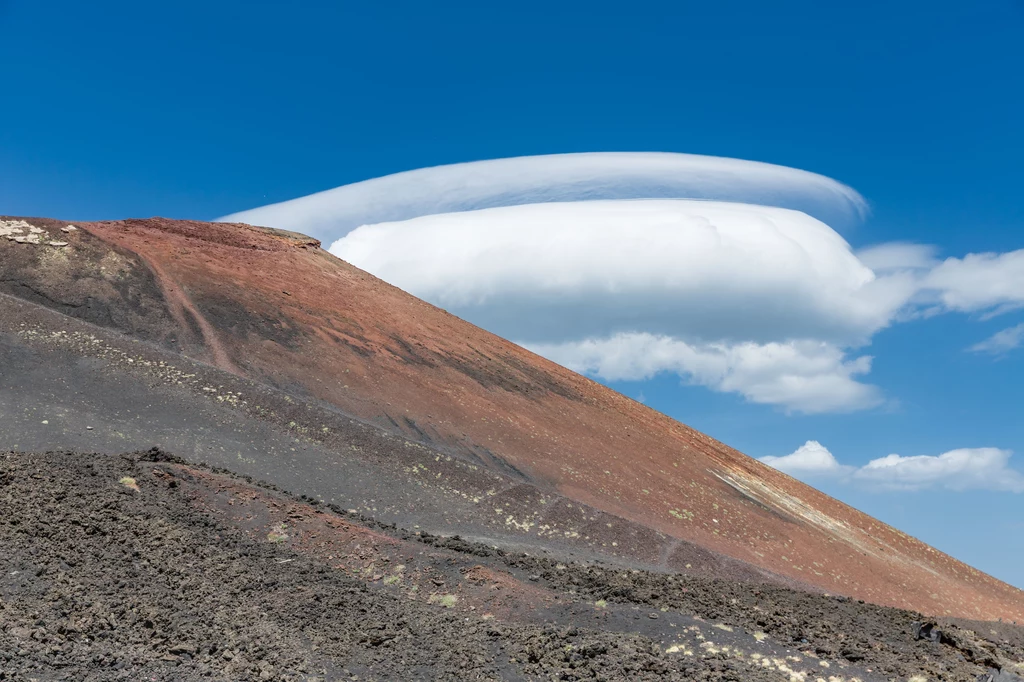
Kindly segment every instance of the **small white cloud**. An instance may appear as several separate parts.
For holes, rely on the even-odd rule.
[[[964,448],[950,451],[937,456],[913,456],[905,457],[895,454],[873,460],[855,472],[853,479],[886,490],[916,490],[930,488],[944,488],[952,490],[978,489],[1024,493],[1024,474],[1008,466],[1012,451],[995,448]]]
[[[768,456],[760,458],[760,461],[788,474],[799,477],[839,476],[851,472],[853,467],[841,465],[827,448],[817,441],[810,440],[790,454],[783,456]]]
[[[963,258],[949,258],[937,266],[923,279],[922,289],[936,292],[940,301],[947,309],[962,312],[989,312],[997,314],[1024,307],[1024,249],[1010,252],[969,254]]]
[[[860,383],[853,377],[869,372],[871,359],[868,355],[848,360],[842,351],[828,344],[814,341],[795,341],[783,343],[689,343],[675,338],[644,333],[620,333],[607,338],[554,344],[524,344],[529,349],[571,369],[610,381],[647,379],[661,372],[676,373],[691,383],[708,387],[716,391],[738,393],[751,402],[777,406],[789,411],[808,413],[843,412],[877,406],[882,400],[877,387]]]
[[[879,491],[913,491],[938,488],[959,491],[972,489],[1024,493],[1024,474],[1010,467],[1011,451],[995,448],[968,448],[952,450],[937,456],[902,456],[895,454],[872,460],[860,468],[842,464],[818,441],[809,441],[789,455],[761,457],[760,461],[798,478],[811,479],[826,477],[839,478],[848,483],[853,483]]]
[[[970,347],[969,350],[976,352],[981,352],[996,355],[1000,355],[1019,347],[1024,341],[1024,322],[1013,327],[1008,328],[998,332],[989,338]]]

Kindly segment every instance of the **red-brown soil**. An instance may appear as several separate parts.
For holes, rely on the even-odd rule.
[[[60,249],[0,242],[1,290],[76,317],[125,332],[302,399],[322,401],[356,417],[397,431],[438,451],[582,509],[601,511],[651,535],[616,536],[572,511],[560,516],[538,506],[513,513],[483,497],[478,506],[509,531],[529,538],[582,544],[607,556],[673,571],[695,570],[692,545],[731,558],[793,582],[875,603],[942,616],[1024,620],[1024,594],[684,425],[423,302],[326,253],[307,237],[243,225],[150,219],[76,224],[80,230],[64,237],[70,244]],[[54,234],[66,223],[28,219]],[[98,264],[116,261],[118,279]],[[675,541],[687,550],[676,556]],[[99,305],[106,313],[89,316]]]

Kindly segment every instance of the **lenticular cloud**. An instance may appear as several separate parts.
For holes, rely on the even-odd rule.
[[[359,227],[329,246],[333,254],[391,283],[566,366],[608,380],[641,380],[672,371],[688,382],[742,395],[749,401],[806,413],[861,410],[882,402],[877,389],[856,379],[870,370],[870,357],[847,358],[842,348],[862,343],[889,321],[915,287],[913,279],[901,271],[881,279],[858,259],[846,241],[829,226],[802,212],[782,208],[713,201],[648,199],[539,203],[441,214]]]
[[[671,153],[610,152],[549,155],[480,161],[413,170],[347,185],[304,197],[228,215],[220,219],[299,231],[329,244],[362,225],[406,220],[420,216],[526,204],[638,198],[679,198],[725,201],[798,209],[837,228],[857,222],[867,211],[866,203],[856,191],[832,179],[806,171],[764,163],[727,158]]]
[[[881,282],[832,227],[853,224],[866,214],[866,203],[854,190],[829,178],[801,170],[743,160],[670,153],[587,153],[513,158],[436,167],[395,174],[232,215],[223,219],[298,231],[320,239],[332,253],[409,292],[569,366],[608,379],[640,379],[671,371],[687,382],[742,395],[749,401],[804,412],[860,410],[880,402],[879,390],[856,379],[870,370],[870,356],[848,358],[844,349],[866,342],[907,299],[914,275],[898,268]]]
[[[878,287],[875,274],[855,257],[846,241],[827,225],[803,213],[786,209],[730,203],[686,200],[637,200],[545,203],[425,216],[411,220],[361,226],[330,246],[331,253],[395,285],[501,335],[524,342],[553,342],[640,331],[699,341],[766,342],[796,338],[816,338],[846,343],[863,340],[887,323],[902,298],[887,297],[890,287]]]
[[[865,409],[883,403],[881,390],[860,380],[871,370],[871,356],[853,352],[900,316],[955,311],[995,315],[1024,307],[1024,250],[1002,254],[976,254],[940,261],[933,246],[889,242],[855,252],[837,231],[865,217],[867,204],[856,191],[832,179],[802,170],[743,160],[683,154],[613,152],[520,157],[440,166],[394,174],[235,214],[220,219],[294,230],[319,239],[336,255],[401,288],[563,364],[606,380],[640,380],[668,371],[688,382],[741,395],[749,401],[807,413]],[[996,352],[1020,346],[1015,327],[972,348]]]

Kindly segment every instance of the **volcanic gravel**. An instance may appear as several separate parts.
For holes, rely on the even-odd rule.
[[[574,626],[498,621],[410,599],[341,572],[313,556],[296,553],[282,544],[257,540],[191,503],[174,482],[153,486],[143,474],[168,456],[154,452],[115,456],[62,453],[0,455],[0,653],[0,680],[214,679],[252,680],[409,679],[709,680],[784,680],[777,670],[757,669],[724,654],[689,656],[665,653],[649,636],[599,630],[589,623]],[[990,666],[1007,667],[1024,659],[1022,629],[1003,623],[941,623],[943,641],[915,641],[912,634],[913,613],[772,587],[688,578],[511,554],[454,538],[423,537],[396,529],[394,535],[501,565],[557,592],[670,609],[756,631],[819,656],[838,656],[885,679],[973,680]]]
[[[646,637],[583,629],[496,623],[393,595],[272,543],[257,543],[194,508],[170,486],[136,491],[140,455],[0,454],[0,647],[0,680],[169,680],[220,679],[239,680],[412,679],[779,680],[777,673],[755,671],[725,657],[706,659],[666,655]]]

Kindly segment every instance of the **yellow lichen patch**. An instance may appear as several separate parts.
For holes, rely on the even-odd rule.
[[[762,642],[767,638],[767,634],[761,631],[758,631],[753,634],[754,639],[758,642]]]
[[[694,654],[693,650],[688,648],[682,644],[675,644],[666,649],[666,653],[669,654],[681,653],[687,656],[693,656]]]
[[[733,628],[725,624],[716,624],[712,626],[714,627],[714,628],[728,632],[733,632]]]
[[[705,641],[699,646],[704,650],[712,654],[717,654],[722,652],[722,649],[717,646],[714,642],[709,641]]]
[[[281,522],[273,525],[267,535],[267,541],[277,543],[283,542],[288,539],[287,529],[285,523]]]
[[[451,594],[431,594],[428,598],[428,603],[434,604],[438,604],[446,608],[451,608],[455,606],[458,601],[458,596]]]
[[[119,478],[119,483],[124,486],[135,491],[141,491],[135,479],[131,477],[126,477]]]

